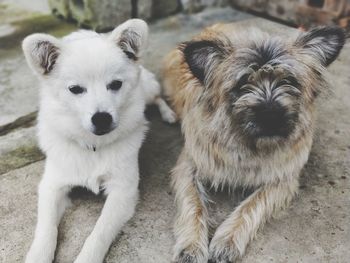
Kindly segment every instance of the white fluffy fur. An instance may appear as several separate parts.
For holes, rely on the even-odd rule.
[[[34,240],[26,258],[26,263],[51,263],[54,258],[59,222],[69,202],[67,195],[73,186],[83,186],[97,194],[102,188],[107,197],[104,207],[95,227],[74,262],[79,263],[101,263],[111,243],[125,222],[133,215],[138,196],[139,173],[138,168],[138,153],[147,129],[144,113],[145,103],[158,103],[163,118],[169,122],[175,121],[175,115],[160,97],[160,87],[154,75],[125,55],[118,42],[125,30],[134,33],[127,35],[135,38],[130,46],[137,55],[143,50],[147,41],[148,29],[144,20],[132,19],[119,26],[110,35],[102,35],[88,31],[76,32],[60,40],[45,34],[35,34],[27,37],[23,42],[23,48],[28,64],[38,76],[42,84],[40,95],[40,108],[38,120],[38,134],[40,146],[47,156],[44,175],[39,185],[38,218]],[[93,135],[92,115],[99,111],[109,112],[113,118],[114,130],[102,136]],[[106,85],[115,79],[124,81],[121,89],[116,92],[107,89]],[[79,85],[87,89],[85,93],[76,95],[71,93],[68,88],[72,85]]]

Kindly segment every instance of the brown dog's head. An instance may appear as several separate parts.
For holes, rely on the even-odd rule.
[[[336,59],[345,42],[345,32],[339,27],[319,27],[305,33],[301,33],[296,39],[288,40],[278,37],[272,37],[254,29],[247,29],[243,32],[237,32],[229,36],[222,34],[217,34],[207,40],[196,40],[184,43],[181,47],[186,62],[192,74],[201,84],[202,92],[198,103],[205,113],[209,121],[230,123],[231,132],[256,144],[265,144],[273,141],[280,143],[292,138],[296,139],[306,130],[312,128],[312,105],[318,94],[327,86],[324,77],[324,69]]]

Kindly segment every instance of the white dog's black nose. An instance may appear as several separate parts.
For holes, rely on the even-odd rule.
[[[96,135],[103,135],[111,131],[112,121],[113,120],[111,114],[110,114],[107,112],[97,112],[92,116],[91,120],[94,126],[95,127],[94,132]]]

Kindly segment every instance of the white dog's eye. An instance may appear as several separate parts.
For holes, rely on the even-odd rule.
[[[107,89],[114,91],[118,91],[122,86],[122,81],[118,80],[115,80],[113,81],[107,85]]]
[[[86,89],[78,85],[73,85],[68,88],[71,93],[76,94],[80,94],[86,92]]]

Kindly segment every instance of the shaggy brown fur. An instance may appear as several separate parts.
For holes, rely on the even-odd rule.
[[[242,256],[249,241],[253,239],[259,227],[265,223],[274,212],[285,207],[297,192],[299,173],[306,162],[311,148],[315,116],[314,111],[315,99],[327,86],[325,79],[325,67],[335,60],[344,44],[345,36],[343,31],[336,27],[321,27],[301,34],[295,39],[286,40],[271,36],[253,28],[237,28],[233,25],[217,24],[205,30],[191,41],[184,43],[166,57],[163,75],[164,91],[182,122],[182,128],[185,138],[185,145],[177,164],[172,173],[178,211],[175,227],[176,244],[174,254],[174,262],[207,262],[209,258],[214,262],[233,262],[238,257]],[[222,185],[252,187],[257,189],[233,211],[231,215],[219,226],[209,244],[209,221],[206,205],[206,198],[204,186],[207,182],[217,189]]]

